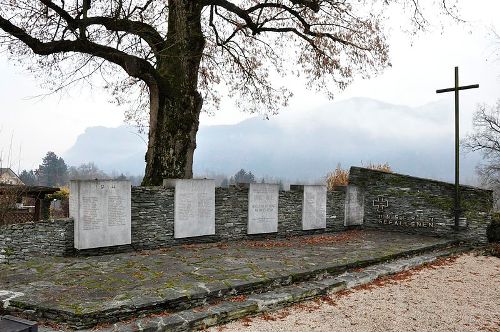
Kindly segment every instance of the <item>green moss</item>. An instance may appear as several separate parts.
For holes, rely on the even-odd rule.
[[[448,211],[453,210],[454,204],[454,199],[451,197],[445,197],[427,194],[428,193],[422,193],[418,195],[424,200],[424,202],[427,204],[445,211]]]
[[[150,270],[147,266],[143,265],[142,264],[139,268],[139,270],[145,272],[149,272]]]
[[[123,301],[130,300],[132,298],[130,294],[126,293],[122,293],[118,295],[114,298],[119,301]]]
[[[249,276],[250,275],[240,274],[234,274],[228,273],[230,274],[225,274],[224,277],[225,279],[240,280],[248,281],[250,279]]]
[[[425,205],[443,210],[444,211],[449,211],[453,210],[454,205],[454,201],[453,197],[445,196],[434,195],[424,191],[404,190],[397,188],[390,188],[384,192],[380,192],[379,195],[384,195],[395,198],[405,198],[409,200],[411,206],[417,209],[421,208]],[[377,194],[376,192],[373,194]]]
[[[133,268],[136,264],[136,262],[132,261],[127,261],[124,267],[127,268]]]
[[[84,309],[81,305],[77,304],[68,304],[67,307],[72,310],[75,315],[82,315],[84,313]]]
[[[196,280],[201,282],[208,283],[212,281],[214,279],[210,277],[205,275],[202,275],[194,273],[189,273],[187,274]]]
[[[163,288],[168,288],[173,289],[178,287],[179,285],[179,278],[171,278],[163,284]]]
[[[131,275],[134,277],[139,280],[141,280],[141,281],[146,279],[146,275],[140,272],[135,272]]]
[[[395,175],[387,174],[387,175],[384,180],[385,183],[392,186],[403,186],[408,185],[408,179],[404,177],[396,176]]]

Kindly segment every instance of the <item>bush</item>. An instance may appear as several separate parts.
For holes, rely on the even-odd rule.
[[[489,242],[500,242],[500,213],[494,213],[492,217],[492,222],[488,225],[487,230],[487,237]]]
[[[336,169],[332,172],[328,173],[326,177],[326,181],[328,190],[333,190],[335,187],[348,185],[349,171],[341,168],[341,164],[338,164]],[[369,169],[376,170],[388,173],[392,173],[392,169],[388,163],[380,164],[372,164],[371,162],[366,165],[361,165],[364,167]]]
[[[371,162],[367,164],[369,165],[364,165],[362,166],[368,169],[376,170],[388,173],[392,173],[392,169],[389,164],[390,163],[378,164],[372,164]]]
[[[340,186],[345,186],[349,183],[348,182],[349,171],[347,170],[342,169],[340,164],[338,164],[336,169],[332,172],[328,173],[327,176],[326,181],[328,190],[333,190],[335,187]]]
[[[69,188],[65,187],[61,187],[60,190],[52,194],[47,195],[46,198],[47,199],[51,201],[55,199],[57,200],[61,200],[61,201],[69,199]]]

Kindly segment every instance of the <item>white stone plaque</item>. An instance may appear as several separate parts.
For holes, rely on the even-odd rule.
[[[302,230],[326,229],[326,208],[327,190],[326,186],[322,185],[305,185],[304,188],[303,202],[302,217]]]
[[[278,228],[278,210],[279,188],[279,184],[263,184],[251,183],[249,190],[248,227],[248,234],[256,234],[277,232]]]
[[[169,179],[164,181],[164,186],[171,187],[175,187],[174,218],[174,238],[184,238],[211,235],[215,235],[215,181],[204,179]]]
[[[360,189],[356,186],[348,185],[346,190],[345,209],[344,226],[361,225],[363,224],[364,214],[364,196]]]
[[[70,183],[70,197],[69,201],[70,207],[70,215],[74,220],[74,244],[75,248],[80,250],[85,249],[131,244],[131,185],[130,181],[115,180],[72,180]]]

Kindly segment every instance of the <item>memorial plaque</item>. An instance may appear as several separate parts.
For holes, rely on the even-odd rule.
[[[278,208],[279,188],[279,184],[264,184],[250,183],[249,193],[248,224],[248,234],[256,234],[277,232],[278,228]]]
[[[357,186],[349,185],[346,191],[344,226],[361,225],[363,224],[364,214],[364,196],[360,189]]]
[[[326,206],[327,190],[326,186],[322,185],[305,185],[304,188],[303,198],[302,221],[302,230],[326,229]]]
[[[131,244],[131,186],[130,181],[112,180],[72,180],[70,183],[70,216],[75,220],[75,237],[74,242],[75,248],[80,250],[85,249]]]
[[[204,179],[178,179],[170,180],[164,180],[164,186],[171,187],[175,187],[174,218],[174,238],[184,238],[211,235],[215,235],[215,181]]]

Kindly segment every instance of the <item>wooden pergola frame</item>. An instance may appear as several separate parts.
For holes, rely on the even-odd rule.
[[[21,198],[26,197],[35,199],[35,209],[33,215],[33,221],[38,221],[43,220],[43,212],[47,210],[51,202],[46,201],[45,198],[47,195],[52,194],[60,190],[59,188],[39,186],[13,185],[4,184],[0,184],[0,196],[8,194],[16,195],[16,197]]]

